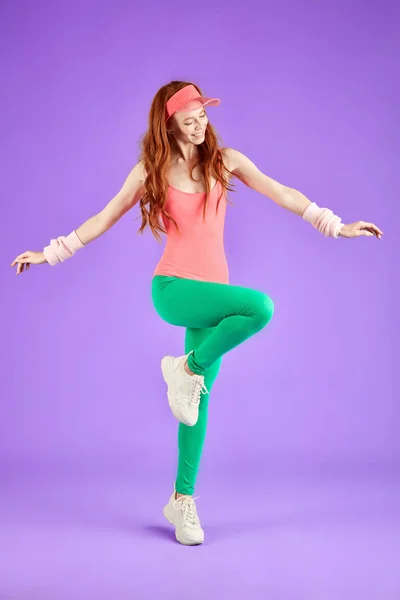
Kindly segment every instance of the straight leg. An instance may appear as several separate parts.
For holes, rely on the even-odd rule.
[[[178,429],[178,468],[175,488],[178,493],[188,495],[193,495],[206,434],[208,416],[209,396],[214,382],[218,374],[223,359],[219,358],[215,363],[204,372],[204,381],[209,393],[202,395],[200,404],[198,421],[194,426],[190,426],[180,423]],[[185,338],[185,355],[192,349],[197,348],[213,332],[213,328],[196,329],[192,328],[187,328]]]

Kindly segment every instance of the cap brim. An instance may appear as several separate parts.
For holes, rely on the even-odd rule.
[[[181,107],[175,112],[184,112],[189,111],[196,110],[202,106],[216,106],[220,104],[220,99],[214,98],[200,97],[193,99]]]

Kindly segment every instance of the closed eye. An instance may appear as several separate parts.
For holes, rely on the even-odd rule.
[[[186,122],[185,121],[185,125],[189,125],[188,126],[193,124],[193,121],[188,123]],[[200,118],[206,117],[206,113],[205,113],[201,115],[200,114]]]

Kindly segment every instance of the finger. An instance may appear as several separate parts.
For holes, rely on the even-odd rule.
[[[383,235],[383,231],[382,233],[381,231],[378,227],[374,225],[373,228],[373,230],[379,238]]]
[[[367,222],[366,225],[361,228],[362,231],[366,231],[380,239],[381,235],[373,224],[369,225]]]
[[[383,235],[383,231],[381,231],[379,227],[378,227],[373,223],[366,223],[367,227],[371,229],[378,234],[378,233],[382,235]]]
[[[368,229],[379,239],[381,239],[382,235],[383,235],[377,227],[373,225],[374,226],[369,227]]]
[[[370,233],[372,234],[370,235],[377,235],[377,233],[373,228],[369,227],[365,227],[364,229]]]
[[[22,254],[20,255],[18,255],[14,260],[11,265],[11,266],[15,266],[21,259],[24,255]]]
[[[377,229],[375,230],[380,231],[379,229],[374,223],[366,222],[365,225],[373,229]]]

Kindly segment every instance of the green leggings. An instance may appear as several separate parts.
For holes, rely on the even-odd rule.
[[[155,275],[152,280],[152,298],[155,309],[161,318],[170,324],[186,328],[184,355],[193,350],[188,359],[188,366],[195,373],[204,375],[204,383],[210,392],[219,371],[223,355],[265,327],[272,317],[274,310],[274,304],[270,297],[260,291],[244,287],[162,275]],[[193,427],[179,422],[178,435],[178,447],[179,451],[178,470],[175,485],[176,491],[182,494],[193,495],[207,428],[209,394],[202,394],[199,409],[199,419]]]

